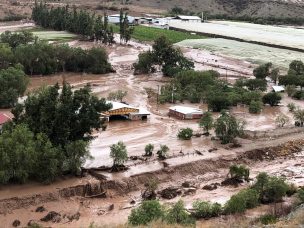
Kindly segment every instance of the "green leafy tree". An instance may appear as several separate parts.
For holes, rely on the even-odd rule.
[[[152,156],[153,155],[154,145],[152,144],[147,144],[145,147],[145,156]]]
[[[245,81],[245,85],[249,90],[254,91],[266,91],[267,87],[267,81],[264,79],[249,79]]]
[[[206,133],[210,133],[209,132],[212,128],[214,123],[213,123],[214,121],[212,115],[213,114],[209,112],[205,112],[200,120],[199,125],[199,126],[203,128]]]
[[[133,208],[129,217],[128,216],[128,221],[131,225],[136,226],[142,225],[146,225],[151,222],[163,218],[165,213],[164,210],[160,204],[159,201],[153,200],[149,201],[144,201],[138,208],[134,209]]]
[[[0,42],[8,44],[11,48],[15,49],[16,47],[20,45],[24,45],[34,41],[35,39],[34,35],[30,32],[25,30],[24,31],[18,32],[5,31],[5,32],[0,34]]]
[[[293,113],[294,118],[296,122],[297,121],[298,122],[300,126],[304,126],[304,109],[298,109],[300,108],[296,109]]]
[[[289,66],[288,76],[289,75],[303,75],[304,73],[304,63],[302,61],[298,60],[295,60],[291,62]]]
[[[137,62],[133,64],[134,69],[134,73],[135,75],[140,74],[145,74],[154,73],[156,70],[154,66],[154,57],[153,53],[149,50],[150,51],[144,52],[139,54]]]
[[[262,100],[264,104],[268,104],[273,107],[274,106],[278,105],[280,102],[282,98],[281,95],[275,92],[271,92],[266,94],[265,94],[262,99]]]
[[[7,69],[0,70],[0,108],[9,108],[15,106],[17,102],[19,96],[21,96],[25,93],[29,80],[28,78],[22,70],[20,65],[19,65],[14,68],[15,67],[10,67]]]
[[[242,181],[243,180],[247,181],[247,182],[249,181],[249,177],[250,173],[249,168],[248,168],[243,165],[233,165],[231,166],[230,166],[229,170],[229,174],[231,178]]]
[[[178,135],[177,135],[179,139],[186,140],[190,140],[192,138],[193,134],[193,130],[190,128],[183,128],[179,130]]]
[[[186,210],[184,204],[185,203],[181,200],[180,200],[172,206],[167,212],[165,216],[165,221],[166,221],[170,224],[180,224],[184,225],[195,224],[195,221],[191,216]]]
[[[3,132],[0,136],[0,183],[8,183],[9,181],[13,181],[21,183],[25,183],[29,178],[34,170],[33,168],[35,164],[37,155],[35,149],[34,134],[30,131],[26,125],[19,125],[12,129]]]
[[[279,68],[275,68],[271,71],[270,76],[270,77],[275,84],[277,84],[279,77],[280,73],[280,69]]]
[[[0,69],[7,69],[11,64],[14,60],[14,55],[12,51],[10,46],[7,45],[9,44],[4,44],[0,43]]]
[[[251,113],[256,114],[261,113],[262,109],[262,102],[258,101],[254,101],[254,100],[250,102],[249,109],[249,113]]]
[[[262,65],[261,65],[254,69],[253,73],[256,78],[259,79],[264,79],[268,76],[269,76],[271,71],[272,63],[267,63]]]
[[[169,151],[170,150],[168,146],[164,145],[160,145],[160,150],[157,151],[157,154],[160,159],[166,159],[167,155],[167,154]]]
[[[127,151],[126,147],[124,143],[120,141],[116,144],[111,145],[110,148],[110,156],[113,160],[113,169],[118,169],[119,166],[121,166],[127,161],[128,157]]]
[[[222,211],[222,207],[220,204],[216,203],[212,203],[198,200],[193,203],[194,216],[199,219],[200,218],[209,219],[207,218],[215,217],[219,216]]]
[[[241,136],[243,134],[244,122],[239,121],[233,116],[232,116],[225,112],[222,112],[220,117],[215,121],[215,125],[214,126],[216,135],[220,138],[223,144],[226,144],[232,142],[237,136]]]

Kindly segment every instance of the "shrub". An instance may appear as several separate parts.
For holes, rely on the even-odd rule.
[[[300,100],[304,99],[304,92],[302,91],[296,91],[292,96],[292,98],[299,100]]]
[[[164,211],[162,207],[159,202],[160,201],[154,200],[150,200],[152,201],[145,201],[137,208],[132,210],[130,215],[128,218],[128,222],[132,225],[136,226],[141,225],[146,225],[152,221],[160,219],[164,217]]]
[[[219,216],[222,210],[222,208],[220,204],[216,203],[212,203],[204,201],[198,201],[200,200],[193,202],[194,216],[197,218],[209,218]]]
[[[268,104],[273,107],[274,106],[278,105],[280,102],[282,98],[283,97],[279,96],[281,95],[275,92],[271,92],[266,94],[265,94],[262,99],[262,100],[264,104]]]
[[[157,151],[158,158],[161,159],[166,159],[168,151],[170,150],[168,146],[164,145],[160,145],[160,150]]]
[[[298,189],[298,193],[297,196],[300,201],[300,203],[304,203],[304,189],[303,188],[299,190]]]
[[[289,103],[287,106],[289,111],[292,112],[294,112],[296,109],[296,105],[293,103]]]
[[[209,112],[205,112],[202,117],[199,123],[200,127],[202,127],[206,133],[209,133],[209,130],[213,127],[213,123],[214,121],[211,113]]]
[[[181,130],[177,133],[179,134],[177,135],[179,139],[186,140],[190,140],[192,138],[193,134],[193,130],[190,128],[182,128],[184,129],[179,129]]]
[[[195,221],[189,214],[185,209],[183,201],[180,200],[168,210],[166,215],[165,216],[165,220],[170,224],[181,224],[185,225],[190,224],[195,224]]]
[[[256,114],[260,113],[262,109],[262,103],[260,101],[256,101],[252,100],[250,103],[249,108],[249,113]]]
[[[230,177],[238,180],[244,180],[249,181],[249,177],[250,173],[249,168],[247,168],[243,165],[231,165],[229,169],[229,173]]]
[[[288,124],[290,120],[289,117],[281,113],[282,114],[280,114],[276,117],[275,122],[278,127],[283,127],[287,124]]]
[[[296,86],[294,85],[287,85],[285,90],[286,92],[289,97],[293,96],[296,91]]]
[[[227,214],[230,214],[241,213],[245,212],[246,208],[246,199],[243,197],[237,194],[235,195],[233,195],[226,203],[224,208],[224,212]]]
[[[296,185],[292,183],[293,184],[289,184],[288,189],[286,193],[287,196],[289,197],[295,194],[295,192],[296,194],[298,190]]]
[[[267,214],[262,216],[259,218],[259,220],[263,225],[273,224],[276,223],[277,220],[275,216],[270,214]]]
[[[152,156],[153,155],[154,145],[152,144],[147,144],[145,147],[145,156]]]

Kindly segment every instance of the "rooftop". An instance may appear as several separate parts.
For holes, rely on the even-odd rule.
[[[282,86],[272,86],[273,90],[276,92],[280,92],[285,91],[285,88]]]
[[[171,109],[169,110],[173,110],[176,111],[180,113],[187,114],[203,114],[203,111],[199,109],[190,107],[180,106],[174,106],[169,108]]]
[[[175,18],[185,20],[201,20],[201,18],[197,16],[191,16],[179,15]]]
[[[0,125],[1,125],[12,120],[9,116],[3,113],[0,113]]]

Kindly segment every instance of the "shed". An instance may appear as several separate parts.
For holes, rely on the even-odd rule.
[[[126,119],[135,120],[145,120],[151,114],[146,110],[141,108],[137,108],[127,104],[119,102],[109,101],[107,102],[112,104],[112,108],[108,111],[101,114],[103,117],[107,117],[108,119],[113,116],[122,116],[126,118]]]
[[[180,119],[199,119],[202,117],[203,113],[203,111],[199,109],[190,107],[180,106],[174,106],[169,108],[169,116],[173,116]]]
[[[120,15],[118,14],[114,14],[116,15],[109,15],[108,18],[108,22],[114,24],[119,24],[120,22]],[[130,24],[134,24],[135,22],[135,18],[131,16],[127,16],[128,18],[129,25]]]
[[[200,17],[196,16],[191,16],[179,15],[177,16],[173,19],[177,19],[182,21],[193,22],[201,22],[202,20]]]
[[[284,92],[285,90],[286,89],[282,86],[272,86],[273,91],[276,92]]]

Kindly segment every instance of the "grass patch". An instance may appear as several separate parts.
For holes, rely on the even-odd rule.
[[[206,37],[199,35],[193,34],[186,32],[181,32],[172,30],[168,30],[144,26],[136,26],[133,35],[132,33],[132,38],[137,40],[140,41],[144,41],[149,42],[153,41],[161,36],[165,36],[171,43],[175,43],[180,42],[184,40],[191,39],[201,39],[206,38]],[[119,26],[115,25],[113,27],[115,33],[119,33]]]
[[[78,36],[74,34],[64,31],[57,31],[44,29],[40,27],[36,27],[38,28],[34,28],[26,29],[26,31],[32,32],[34,36],[37,36],[40,40],[56,42],[66,42],[71,41],[77,39]]]

